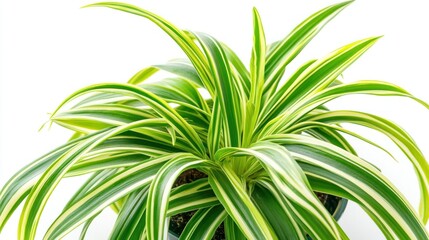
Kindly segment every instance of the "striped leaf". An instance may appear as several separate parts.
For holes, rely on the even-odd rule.
[[[125,240],[134,239],[140,239],[143,234],[145,227],[145,218],[147,197],[148,191],[148,187],[139,189],[130,194],[129,195],[123,207],[120,211],[112,231],[108,239],[121,239]]]
[[[132,96],[140,100],[145,103],[153,109],[165,119],[166,119],[175,130],[188,141],[190,145],[194,147],[198,154],[204,156],[205,152],[202,142],[193,128],[170,106],[162,99],[150,92],[132,85],[124,84],[111,83],[107,84],[99,84],[90,86],[77,91],[64,100],[52,115],[55,116],[56,113],[63,105],[79,96],[92,92],[101,91],[113,91],[127,95]]]
[[[299,239],[305,239],[305,238],[301,229],[294,217],[293,211],[291,207],[287,204],[284,203],[288,201],[285,197],[278,193],[274,186],[268,183],[261,181],[256,185],[252,195],[252,199],[254,200],[258,207],[270,223],[272,227],[279,239],[288,239],[292,240]]]
[[[116,174],[102,183],[98,187],[93,189],[82,198],[81,198],[60,214],[60,215],[53,223],[45,234],[46,239],[53,239],[60,238],[103,209],[118,200],[122,197],[138,189],[149,185],[163,164],[170,159],[182,155],[186,156],[190,154],[182,154],[176,153],[153,159],[147,162],[125,170]]]
[[[173,189],[170,196],[169,200],[167,216],[172,216],[180,213],[185,212],[196,210],[200,208],[208,208],[220,204],[209,184],[206,177],[180,186]]]
[[[277,116],[291,105],[307,96],[312,94],[331,85],[343,71],[362,55],[367,50],[374,44],[379,37],[371,37],[354,42],[344,46],[316,61],[305,69],[291,85],[286,84],[287,88],[282,87],[270,98],[268,103],[269,109],[264,109],[264,114],[260,124],[264,124]],[[272,120],[277,122],[280,120]]]
[[[350,152],[356,155],[355,151],[351,145],[339,132],[326,127],[325,128],[321,127],[315,126],[305,128],[301,128],[299,129],[318,139],[325,141],[342,148],[349,152]]]
[[[218,149],[222,146],[224,146],[225,142],[223,141],[222,136],[223,130],[222,132],[223,118],[221,104],[220,105],[221,100],[220,99],[216,99],[213,104],[213,113],[210,120],[210,125],[208,130],[207,143],[210,156],[214,156]]]
[[[154,67],[148,67],[141,70],[132,77],[128,82],[128,83],[133,84],[139,84],[141,83],[149,78],[158,71],[158,69]]]
[[[419,180],[421,195],[419,212],[423,222],[427,222],[429,215],[429,191],[428,193],[429,185],[429,165],[422,153],[408,133],[406,132],[400,127],[392,122],[378,116],[361,112],[349,111],[330,111],[332,112],[323,113],[313,116],[308,120],[330,123],[342,123],[346,122],[361,125],[378,131],[384,134],[392,140],[403,152],[411,162],[413,165]]]
[[[224,227],[225,235],[226,239],[243,240],[245,240],[247,239],[240,229],[231,217],[227,216],[229,217],[226,217],[224,223]]]
[[[188,223],[180,236],[179,240],[187,240],[198,239],[207,240],[212,239],[219,225],[220,225],[227,215],[226,211],[225,211],[221,205],[208,208],[203,208],[197,211]]]
[[[308,122],[305,121],[295,126],[297,130],[290,132],[292,133],[304,131],[308,133],[318,139],[324,140],[344,149],[352,154],[357,155],[357,154],[353,148],[350,144],[340,133],[344,133],[348,135],[352,136],[365,142],[381,150],[391,157],[392,159],[396,160],[394,156],[386,149],[378,144],[356,133],[334,124],[329,124],[318,122],[312,122],[314,121]]]
[[[105,171],[100,171],[95,173],[89,178],[87,180],[75,193],[70,199],[64,208],[65,209],[66,209],[76,202],[76,201],[84,196],[92,189],[97,186],[101,182],[109,178],[116,173],[116,170],[103,170]]]
[[[204,84],[202,83],[200,78],[197,72],[191,63],[185,62],[187,61],[181,61],[176,60],[163,64],[157,64],[152,67],[154,67],[162,70],[176,75],[180,77],[188,80],[200,87],[204,87]]]
[[[182,156],[172,159],[163,166],[158,172],[151,184],[148,192],[147,211],[146,220],[147,224],[147,235],[149,239],[167,239],[168,233],[168,221],[167,214],[170,190],[176,179],[183,171],[201,166],[212,166],[209,161],[200,159],[192,155],[190,156]]]
[[[204,85],[209,92],[213,92],[213,85],[207,63],[204,58],[203,54],[198,47],[186,33],[164,19],[159,16],[148,11],[129,4],[113,2],[106,2],[102,3],[98,3],[85,6],[88,7],[106,7],[122,11],[141,16],[149,20],[158,26],[164,31],[173,39],[189,58],[192,63],[197,71]]]
[[[0,195],[0,216],[0,230],[3,228],[7,221],[14,211],[30,192],[32,187],[37,181],[41,174],[59,157],[85,139],[101,134],[97,133],[92,136],[87,136],[74,140],[55,149],[49,153],[41,157],[23,168],[12,177],[2,188]]]
[[[51,115],[52,122],[74,132],[69,141],[26,166],[9,180],[0,192],[0,231],[20,204],[25,201],[19,223],[18,240],[33,240],[46,204],[59,182],[64,178],[89,175],[87,181],[74,193],[45,234],[44,239],[61,239],[78,226],[83,225],[80,239],[84,239],[91,222],[108,207],[118,214],[109,239],[144,239],[155,240],[167,238],[170,217],[194,211],[194,215],[186,225],[179,239],[211,239],[222,223],[227,239],[323,239],[349,239],[337,222],[338,214],[327,210],[314,193],[318,191],[354,201],[369,215],[388,239],[429,239],[425,224],[429,218],[429,165],[415,141],[399,126],[381,117],[361,112],[331,110],[323,104],[348,94],[366,94],[382,96],[401,96],[413,99],[429,108],[428,104],[399,87],[389,83],[374,80],[343,83],[341,73],[375,43],[378,37],[366,38],[344,46],[320,59],[307,61],[288,77],[284,75],[289,64],[331,19],[348,5],[350,1],[324,8],[303,21],[285,38],[267,45],[261,19],[257,10],[253,8],[253,42],[249,67],[245,66],[236,53],[224,43],[207,34],[181,30],[161,17],[146,10],[128,4],[111,2],[88,5],[94,7],[107,7],[144,17],[158,26],[173,39],[188,57],[143,68],[126,83],[103,83],[82,88],[65,99]],[[393,157],[382,145],[346,128],[342,123],[358,124],[378,131],[386,135],[402,150],[413,165],[420,185],[421,199],[418,215],[405,198],[374,165],[360,158],[345,134],[355,137],[384,151]],[[182,181],[190,170],[202,172],[203,178],[173,188],[174,184]],[[166,76],[157,74],[158,79],[150,78],[162,70]]]
[[[265,73],[266,83],[264,87],[264,91],[273,92],[277,87],[285,68],[318,33],[324,26],[327,23],[348,5],[353,1],[347,1],[327,7],[313,14],[297,26],[287,37],[273,45],[273,49],[269,53],[267,57],[266,68]]]
[[[198,33],[196,35],[207,56],[209,64],[214,76],[215,81],[216,99],[220,105],[221,112],[223,116],[223,131],[226,146],[240,146],[241,142],[241,121],[242,115],[240,93],[237,84],[240,83],[232,78],[229,64],[224,51],[220,43],[212,37],[206,34]]]
[[[34,186],[28,196],[25,202],[21,215],[18,233],[18,239],[34,239],[38,223],[43,209],[49,197],[52,193],[55,187],[70,168],[77,161],[85,154],[98,145],[109,138],[134,128],[149,126],[158,124],[163,121],[157,120],[142,120],[110,130],[104,132],[99,135],[93,136],[78,144],[69,151],[54,161],[51,165],[43,174]],[[37,212],[33,210],[37,208]]]
[[[249,96],[250,92],[251,85],[250,74],[246,67],[240,59],[233,50],[229,48],[226,44],[221,44],[223,49],[230,64],[230,67],[235,78],[236,78],[242,83],[240,84],[241,87],[247,98]]]
[[[163,78],[162,82],[146,84],[141,85],[142,88],[153,93],[159,97],[171,102],[190,107],[202,114],[206,114],[210,111],[206,103],[203,98],[198,91],[196,87],[192,83],[187,80],[179,78]]]
[[[313,177],[324,179],[332,184],[340,187],[358,201],[367,211],[371,212],[370,216],[376,218],[376,222],[385,235],[387,239],[427,239],[429,236],[424,226],[411,206],[403,196],[375,167],[356,156],[345,151],[337,147],[315,139],[300,135],[280,135],[273,138],[273,141],[285,145],[300,162],[300,166],[306,171],[310,171]]]
[[[218,161],[222,161],[226,157],[245,155],[250,155],[261,161],[268,175],[280,192],[290,200],[295,211],[299,212],[298,216],[304,223],[309,231],[309,234],[318,239],[341,239],[341,231],[330,214],[327,211],[312,191],[304,174],[296,162],[285,148],[276,144],[264,142],[255,144],[250,148],[225,148],[218,151],[215,157]]]
[[[318,106],[339,97],[351,94],[366,94],[380,96],[398,96],[411,98],[429,109],[429,104],[428,104],[412,95],[405,90],[393,84],[381,81],[371,80],[366,81],[359,81],[347,84],[341,84],[326,89],[308,98],[297,104],[286,112],[291,112],[294,114],[284,114],[278,117],[279,120],[286,121],[288,122],[285,124],[276,124],[281,127],[274,131],[282,131],[294,123],[296,123],[296,119],[303,117],[307,113]]]
[[[223,171],[218,169],[212,169],[208,173],[210,186],[211,186],[219,201],[223,206],[229,215],[248,239],[277,239],[277,238],[269,225],[252,201],[250,197],[243,188],[243,184],[235,173],[227,168],[223,168]]]
[[[257,122],[258,117],[260,110],[262,98],[264,81],[265,58],[266,52],[266,47],[265,36],[261,20],[259,14],[255,7],[253,10],[253,24],[254,26],[253,43],[250,68],[251,84],[250,94],[249,99],[246,105],[246,112],[243,133],[244,146],[248,146],[251,141],[253,136],[253,131]]]

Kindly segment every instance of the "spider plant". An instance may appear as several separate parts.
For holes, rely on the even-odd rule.
[[[19,223],[18,240],[34,239],[41,215],[50,196],[62,178],[91,174],[85,184],[77,190],[45,234],[45,239],[59,239],[83,223],[82,239],[92,220],[105,208],[112,207],[118,214],[110,239],[167,239],[169,217],[184,212],[196,210],[179,239],[210,239],[220,224],[224,223],[226,239],[305,239],[307,234],[314,239],[348,239],[347,235],[319,201],[314,192],[322,192],[350,200],[360,205],[378,226],[387,239],[429,239],[424,225],[429,219],[429,166],[413,139],[398,125],[377,115],[349,110],[329,110],[324,104],[339,97],[352,94],[366,94],[382,96],[401,96],[413,99],[427,107],[429,106],[403,89],[388,82],[370,80],[342,83],[338,79],[342,72],[375,43],[379,37],[370,37],[347,44],[321,58],[308,61],[288,76],[284,75],[287,66],[330,20],[351,2],[346,2],[326,7],[307,18],[284,38],[271,44],[266,43],[262,22],[256,9],[253,10],[253,45],[249,70],[231,49],[208,34],[184,31],[151,12],[127,4],[110,2],[88,5],[92,7],[108,7],[141,16],[153,22],[168,34],[187,55],[188,60],[177,60],[143,69],[127,83],[102,83],[80,89],[66,98],[52,114],[51,121],[75,132],[71,140],[34,161],[17,173],[5,184],[0,193],[0,230],[20,204],[24,202]],[[342,123],[351,123],[373,129],[388,136],[412,163],[419,181],[421,194],[419,210],[415,211],[408,201],[374,165],[359,157],[344,135],[350,135],[385,151],[379,144],[341,126]],[[209,176],[190,183],[171,188],[180,174],[189,169],[196,169]],[[169,72],[171,77],[151,82],[144,81],[159,71]]]

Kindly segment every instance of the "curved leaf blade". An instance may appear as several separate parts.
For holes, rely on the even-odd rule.
[[[226,218],[227,214],[222,205],[212,207],[198,210],[193,216],[189,222],[187,223],[185,228],[180,236],[179,240],[189,240],[198,239],[207,240],[212,239],[218,227],[222,222]]]
[[[218,169],[211,169],[208,173],[208,180],[219,201],[223,206],[230,216],[248,239],[277,239],[271,228],[257,208],[253,203],[250,197],[243,188],[238,176],[234,172],[223,167],[222,170]]]
[[[419,211],[422,221],[426,223],[429,217],[429,165],[426,160],[421,151],[408,133],[403,130],[403,129],[392,122],[374,115],[355,111],[330,111],[332,112],[323,113],[312,116],[307,120],[318,121],[328,123],[342,123],[346,122],[360,125],[379,131],[391,139],[403,152],[412,163],[416,172],[419,181],[421,196]]]
[[[412,207],[405,198],[375,167],[356,156],[337,147],[319,140],[300,135],[287,134],[273,137],[271,141],[282,144],[293,153],[293,156],[299,160],[302,167],[314,177],[319,177],[330,182],[333,186],[338,186],[350,195],[369,212],[371,217],[375,217],[375,221],[388,239],[425,239],[429,237],[428,233]]]
[[[159,170],[151,184],[148,192],[147,211],[146,219],[147,225],[147,235],[149,239],[167,239],[168,233],[168,221],[167,214],[170,192],[173,185],[176,179],[183,171],[200,166],[212,166],[208,160],[204,160],[188,154],[170,160]]]
[[[53,113],[54,117],[61,107],[68,102],[80,96],[92,92],[107,91],[112,91],[137,98],[138,99],[145,103],[153,109],[167,121],[180,135],[184,137],[195,150],[197,155],[201,156],[205,156],[205,150],[202,141],[194,129],[166,102],[152,93],[148,91],[130,84],[108,83],[104,84],[98,84],[87,87],[77,91],[65,99]]]
[[[151,21],[158,26],[170,36],[181,48],[189,58],[192,63],[197,71],[202,81],[209,92],[213,94],[213,84],[211,80],[211,75],[208,69],[207,63],[203,54],[198,47],[186,33],[164,19],[157,15],[153,13],[148,11],[129,4],[122,3],[116,2],[101,2],[99,3],[91,4],[84,7],[107,7],[137,15],[146,18]]]
[[[241,127],[242,119],[241,98],[243,95],[240,91],[238,86],[239,82],[232,77],[228,60],[221,44],[215,39],[207,34],[197,33],[196,36],[203,48],[207,56],[209,64],[214,76],[216,95],[216,99],[220,105],[223,118],[223,131],[226,146],[241,146]]]
[[[304,223],[311,236],[317,239],[340,239],[344,237],[339,227],[333,218],[320,202],[311,189],[307,180],[302,170],[286,149],[280,145],[267,142],[259,142],[248,148],[224,148],[218,151],[215,157],[219,162],[227,157],[245,155],[254,157],[260,161],[264,167],[265,171],[272,180],[279,191],[290,200],[297,215]]]
[[[267,57],[265,73],[266,82],[264,86],[264,92],[273,92],[277,87],[285,68],[318,33],[326,24],[347,6],[353,1],[347,1],[340,3],[325,8],[315,13],[301,23],[286,37],[282,40],[276,43],[273,48],[269,53]]]

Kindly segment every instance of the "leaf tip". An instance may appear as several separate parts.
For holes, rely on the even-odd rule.
[[[353,3],[355,0],[347,0],[349,1],[345,1],[341,3],[340,4],[344,6],[347,6]]]
[[[380,38],[384,37],[384,35],[377,35],[379,36],[370,37],[368,40],[368,41],[373,43],[377,42]]]
[[[253,16],[253,20],[255,21],[259,21],[257,20],[260,19],[260,15],[256,7],[253,7],[252,12]]]
[[[95,7],[107,7],[112,4],[114,4],[114,2],[97,2],[99,3],[94,3],[82,6],[83,7],[79,7],[82,9],[84,8]]]
[[[254,6],[252,9],[253,13],[256,14],[258,13],[258,11],[256,7]]]
[[[91,7],[95,7],[99,6],[98,3],[92,3],[94,4],[89,4],[79,7],[82,9]]]

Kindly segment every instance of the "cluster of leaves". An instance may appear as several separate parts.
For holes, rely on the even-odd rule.
[[[251,62],[249,71],[232,50],[208,34],[184,31],[151,12],[124,3],[102,3],[91,5],[108,7],[145,17],[157,25],[169,35],[188,56],[189,60],[179,60],[143,69],[126,84],[106,83],[89,86],[71,94],[52,114],[51,121],[77,132],[70,141],[28,165],[10,179],[0,192],[0,230],[20,203],[24,202],[19,225],[18,237],[22,240],[34,239],[40,217],[49,198],[62,178],[88,174],[92,174],[71,199],[45,234],[45,239],[59,239],[83,223],[82,239],[91,222],[104,209],[110,206],[119,213],[111,234],[111,239],[135,239],[146,238],[154,240],[167,238],[169,217],[179,213],[196,210],[179,239],[210,239],[219,225],[224,222],[226,238],[233,239],[305,239],[306,234],[315,239],[347,239],[347,235],[318,200],[314,190],[348,199],[359,204],[374,221],[388,239],[429,239],[424,225],[429,217],[429,166],[413,140],[401,127],[381,117],[362,112],[330,110],[323,105],[329,101],[348,94],[364,94],[408,97],[428,106],[401,88],[386,82],[371,80],[343,83],[337,80],[341,73],[377,41],[378,37],[371,37],[348,44],[319,59],[312,60],[304,64],[289,77],[284,76],[285,68],[320,30],[329,21],[351,2],[345,2],[322,9],[305,20],[283,39],[270,45],[266,44],[262,23],[257,11],[253,12],[254,33]],[[374,129],[388,136],[404,153],[413,165],[420,184],[421,198],[419,213],[416,213],[404,196],[375,167],[359,157],[342,134],[348,134],[384,150],[382,147],[358,134],[342,127],[340,123],[351,123]],[[198,169],[209,176],[172,189],[173,183],[180,174],[189,169]],[[173,77],[150,83],[143,82],[158,71],[170,72]],[[64,105],[77,100],[74,105],[66,110]],[[200,90],[205,89],[210,97],[203,97]]]

